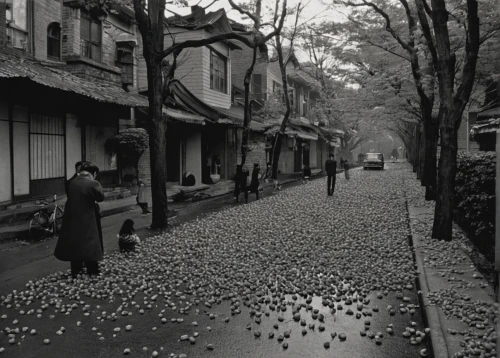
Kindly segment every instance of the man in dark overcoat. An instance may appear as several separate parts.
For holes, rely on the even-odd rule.
[[[103,256],[103,249],[101,241],[95,203],[104,201],[104,196],[102,188],[100,184],[95,178],[99,170],[93,163],[87,162],[82,165],[79,175],[72,180],[68,186],[67,199],[62,224],[54,254],[57,259],[64,261],[71,261],[71,269],[73,277],[77,276],[85,266],[89,275],[93,275],[98,274],[98,261],[102,260]]]
[[[327,176],[327,186],[328,196],[333,196],[334,190],[335,189],[336,175],[337,162],[334,159],[334,154],[330,154],[328,159],[325,163],[325,169]]]

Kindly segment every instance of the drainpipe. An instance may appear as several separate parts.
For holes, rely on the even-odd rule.
[[[136,127],[136,124],[135,111],[134,107],[130,107],[130,122],[132,127]]]

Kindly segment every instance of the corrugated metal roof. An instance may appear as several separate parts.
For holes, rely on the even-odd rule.
[[[169,108],[165,108],[165,105],[162,110],[162,111],[167,117],[167,119],[177,120],[178,121],[186,123],[199,124],[204,125],[206,122],[206,118],[205,118],[201,116],[184,111],[176,110]]]
[[[28,79],[38,84],[60,90],[77,94],[101,102],[133,107],[148,107],[148,101],[146,97],[138,94],[124,91],[121,87],[109,84],[98,83],[75,76],[68,72],[63,70],[45,66],[40,63],[33,60],[23,59],[10,55],[4,54],[0,54],[0,79],[8,79],[21,78]]]

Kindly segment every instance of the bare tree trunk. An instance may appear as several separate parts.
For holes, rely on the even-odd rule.
[[[275,138],[274,143],[272,150],[272,178],[277,181],[277,176],[278,164],[281,151],[282,141],[290,117],[291,109],[290,101],[288,93],[288,86],[286,69],[286,65],[284,62],[280,33],[276,34],[276,46],[278,55],[278,59],[282,77],[284,96],[285,101],[286,109],[279,131],[275,134]]]
[[[433,226],[432,237],[440,240],[451,241],[452,237],[453,201],[455,179],[457,168],[457,156],[458,138],[457,131],[451,126],[443,126],[441,128],[441,150],[439,162],[439,167],[437,193],[434,222]]]
[[[425,130],[422,130],[420,135],[419,152],[418,173],[418,177],[422,186],[424,186],[425,180],[425,161],[426,155],[425,151],[426,147],[426,135]]]
[[[253,57],[251,65],[246,71],[244,81],[245,94],[244,111],[244,117],[242,138],[241,151],[241,165],[243,166],[245,163],[248,150],[248,145],[250,129],[251,117],[251,105],[249,97],[250,95],[250,88],[254,66],[256,62],[257,54],[257,48],[253,48]]]
[[[419,158],[420,138],[420,126],[416,126],[415,135],[415,143],[413,147],[414,151],[414,160],[412,164],[413,164],[413,172],[417,174],[417,179],[419,179],[419,174],[418,170]]]
[[[424,184],[426,187],[425,200],[436,200],[436,191],[437,169],[437,149],[438,127],[437,119],[433,118],[431,121],[427,121],[425,125],[424,124],[426,135],[426,150],[425,165],[424,174],[425,172],[424,180]]]
[[[151,179],[152,205],[153,207],[151,228],[162,229],[167,227],[168,223],[167,219],[168,207],[166,188],[166,152],[167,148],[166,137],[167,125],[166,118],[163,118],[162,108],[163,106],[161,59],[153,55],[144,56],[149,63],[148,70],[149,96],[148,94],[149,104],[148,118],[149,122],[149,136]]]

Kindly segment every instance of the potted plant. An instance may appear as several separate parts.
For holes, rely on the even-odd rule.
[[[120,161],[123,165],[132,167],[134,173],[132,183],[137,186],[139,176],[138,163],[141,156],[148,147],[148,135],[146,130],[142,128],[129,128],[122,131],[114,137],[108,139],[105,143],[105,149],[109,155],[119,155]]]

